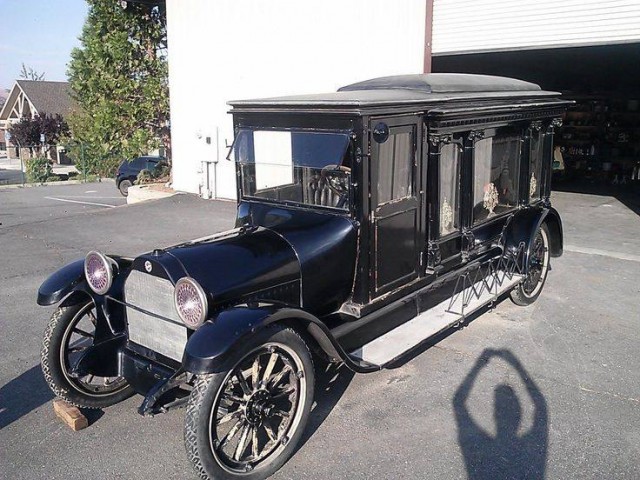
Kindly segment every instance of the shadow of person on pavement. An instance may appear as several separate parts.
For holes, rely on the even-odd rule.
[[[469,479],[543,479],[545,474],[548,439],[548,413],[545,399],[518,359],[508,350],[496,350],[486,349],[482,354],[455,393],[453,403],[458,430],[458,439],[463,455]],[[473,386],[480,372],[494,356],[507,362],[518,374],[525,387],[534,409],[532,426],[526,433],[518,434],[523,414],[523,407],[514,389],[510,385],[500,384],[494,387],[494,420],[496,428],[495,437],[488,433],[473,419],[466,404]]]

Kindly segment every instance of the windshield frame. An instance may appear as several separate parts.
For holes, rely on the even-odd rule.
[[[353,169],[355,162],[355,142],[356,134],[352,129],[287,127],[271,127],[250,125],[237,127],[235,133],[233,142],[226,157],[228,161],[233,161],[236,167],[238,200],[271,204],[277,206],[296,207],[306,209],[320,210],[336,214],[347,215],[353,215],[354,186],[353,175]],[[348,174],[348,190],[346,202],[343,207],[321,205],[312,203],[290,200],[274,199],[256,195],[252,195],[245,191],[242,168],[243,165],[255,165],[255,162],[244,162],[235,159],[236,145],[242,131],[248,131],[252,132],[263,131],[283,132],[317,134],[330,134],[345,135],[347,139],[346,147],[338,165],[342,166],[346,159],[350,160],[351,170]],[[316,168],[312,166],[299,165],[294,164],[294,168]]]

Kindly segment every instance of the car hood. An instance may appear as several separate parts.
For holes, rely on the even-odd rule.
[[[134,260],[133,268],[166,278],[175,283],[179,279],[186,276],[195,279],[211,297],[212,304],[225,303],[253,292],[258,292],[275,286],[294,282],[298,285],[300,278],[300,267],[296,256],[290,244],[275,232],[262,228],[255,229],[238,229],[140,256]]]
[[[319,214],[315,212],[292,212],[286,209],[261,207],[251,213],[252,225],[140,256],[134,260],[132,268],[169,279],[173,283],[185,276],[194,278],[210,296],[210,305],[235,304],[242,301],[271,299],[305,308],[309,312],[320,315],[334,311],[346,300],[352,289],[357,238],[357,228],[351,220],[345,217]]]

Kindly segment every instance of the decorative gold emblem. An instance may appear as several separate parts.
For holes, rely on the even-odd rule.
[[[535,175],[532,173],[530,181],[530,198],[532,198],[535,196],[537,189],[537,181]]]
[[[446,197],[445,197],[441,206],[440,215],[440,228],[441,232],[449,232],[453,227],[453,211]]]
[[[489,211],[489,216],[493,215],[495,207],[498,205],[498,191],[493,183],[488,183],[484,188],[483,207]]]

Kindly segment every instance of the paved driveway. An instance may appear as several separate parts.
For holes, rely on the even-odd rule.
[[[554,200],[564,218],[569,251],[555,262],[543,295],[532,307],[519,308],[507,301],[395,369],[367,375],[353,375],[348,372],[320,376],[315,407],[304,445],[275,478],[416,479],[500,478],[496,471],[514,478],[640,479],[640,239],[640,217],[613,198],[558,193]],[[54,269],[94,248],[114,253],[132,254],[225,229],[232,226],[235,207],[233,203],[206,201],[184,195],[145,204],[112,208],[47,200],[43,197],[68,198],[101,188],[79,187],[50,194],[41,189],[0,190],[0,397],[0,478],[23,479],[195,479],[182,447],[183,410],[147,419],[135,413],[141,398],[137,396],[94,416],[90,428],[74,434],[55,419],[38,363],[40,338],[51,310],[34,305],[36,286]]]

